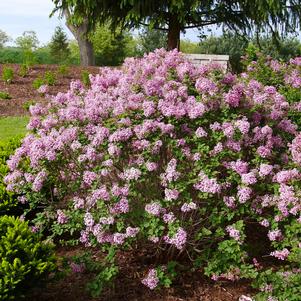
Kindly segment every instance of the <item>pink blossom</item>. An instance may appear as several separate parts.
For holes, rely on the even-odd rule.
[[[238,190],[237,194],[239,202],[243,204],[244,203],[250,199],[252,194],[252,189],[249,187],[239,187]]]
[[[240,232],[238,230],[231,226],[227,226],[226,229],[226,231],[230,234],[228,235],[238,241],[240,241]]]
[[[128,237],[132,237],[132,238],[136,236],[140,230],[137,226],[136,228],[131,227],[127,227],[126,230],[126,236]]]
[[[165,236],[164,239],[166,243],[175,245],[176,248],[180,250],[183,249],[183,248],[186,243],[187,238],[187,234],[185,230],[183,228],[179,227],[175,235],[171,238],[169,236]]]
[[[68,218],[62,210],[57,210],[57,222],[60,224],[66,224],[68,222]]]
[[[143,284],[152,290],[156,288],[158,286],[159,282],[159,280],[157,276],[157,271],[154,269],[150,269],[146,277],[141,281],[142,283]]]
[[[175,217],[173,213],[171,212],[169,213],[167,213],[163,215],[163,221],[166,223],[170,223],[174,222],[176,218]]]
[[[79,264],[72,262],[70,263],[70,267],[73,273],[83,273],[85,270],[85,265],[82,263]]]
[[[257,181],[257,180],[256,176],[254,172],[248,172],[250,173],[242,174],[241,177],[242,183],[247,185],[251,185],[256,183]]]
[[[123,174],[123,178],[129,181],[131,180],[135,180],[139,179],[139,178],[141,175],[141,171],[139,169],[132,167],[130,168],[125,170]]]
[[[84,183],[90,186],[93,184],[93,183],[98,177],[96,173],[89,171],[85,171],[83,175],[83,179]]]
[[[184,212],[188,212],[192,210],[195,210],[197,207],[195,203],[193,202],[189,202],[191,203],[184,203],[181,208],[181,211]]]
[[[270,241],[274,241],[279,240],[282,238],[282,234],[280,230],[276,229],[278,230],[270,231],[268,233],[268,237]]]
[[[197,129],[195,133],[196,137],[200,138],[203,137],[207,137],[207,132],[201,127],[197,128]]]
[[[47,93],[48,93],[49,89],[49,86],[47,85],[42,85],[37,89],[38,93],[43,95]]]
[[[284,248],[284,249],[280,251],[276,250],[276,251],[270,253],[270,255],[271,255],[277,258],[277,259],[284,260],[287,258],[290,253],[290,251],[286,248]]]
[[[179,191],[175,189],[167,189],[166,187],[165,192],[165,199],[169,201],[178,199],[179,195]]]
[[[161,206],[159,203],[150,203],[152,204],[147,204],[145,207],[145,211],[152,215],[159,216],[161,212],[162,207]]]
[[[260,176],[263,177],[267,176],[268,175],[272,172],[273,168],[273,166],[268,164],[260,164],[259,173]]]

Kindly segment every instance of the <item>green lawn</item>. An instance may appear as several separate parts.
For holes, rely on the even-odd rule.
[[[27,116],[16,116],[12,117],[0,117],[0,141],[4,141],[9,139],[20,135],[24,135],[26,132],[26,126],[29,121],[29,117]]]

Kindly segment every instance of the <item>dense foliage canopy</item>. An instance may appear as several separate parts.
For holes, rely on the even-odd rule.
[[[106,0],[53,0],[57,10],[63,10],[67,8],[72,11],[72,17],[75,22],[82,22],[86,17],[90,28],[94,28],[99,22],[103,23],[110,20],[112,24],[126,26],[131,28],[138,27],[142,24],[168,31],[168,49],[179,47],[180,32],[188,28],[196,27],[201,29],[206,26],[215,24],[224,26],[232,30],[238,30],[248,33],[252,32],[256,26],[260,30],[271,31],[274,33],[281,31],[286,32],[293,31],[300,26],[301,7],[300,0],[254,0],[248,1],[242,0],[231,1],[227,0],[220,1],[208,0],[204,1],[196,0],[183,1],[173,0],[120,0],[116,1]]]

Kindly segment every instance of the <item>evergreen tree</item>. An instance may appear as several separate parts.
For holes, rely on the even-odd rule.
[[[232,31],[239,31],[245,35],[250,35],[255,31],[271,33],[276,40],[280,33],[285,34],[300,29],[301,7],[301,0],[184,0],[92,0],[52,0],[55,5],[54,11],[60,10],[68,8],[72,11],[73,21],[80,22],[86,17],[88,29],[93,30],[98,23],[106,23],[109,19],[114,28],[118,26],[130,28],[139,28],[142,24],[153,28],[167,31],[167,49],[179,48],[180,44],[180,33],[190,28],[197,28],[202,31],[206,26],[215,25],[227,28]]]
[[[52,57],[58,62],[62,62],[66,60],[70,53],[70,51],[68,47],[69,46],[68,39],[66,34],[61,26],[57,26],[53,35],[49,47],[50,45],[50,52]]]

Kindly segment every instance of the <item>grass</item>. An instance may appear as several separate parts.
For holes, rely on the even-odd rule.
[[[24,135],[26,132],[26,125],[27,125],[29,121],[29,117],[27,116],[15,116],[13,117],[0,117],[0,141],[5,141],[11,138],[18,136]]]

